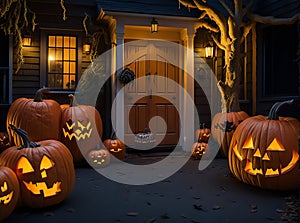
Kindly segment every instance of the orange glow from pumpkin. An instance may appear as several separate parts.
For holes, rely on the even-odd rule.
[[[67,121],[66,124],[66,128],[67,129],[63,128],[63,133],[65,138],[69,138],[69,140],[72,140],[73,137],[78,141],[82,139],[90,138],[92,132],[91,123],[92,122],[87,122],[89,123],[85,126],[79,121],[75,122],[74,122],[70,125]],[[76,123],[78,128],[75,131],[74,128],[76,127]],[[74,132],[71,133],[67,131],[73,130]]]
[[[285,150],[284,146],[279,142],[281,141],[278,141],[275,137],[274,139],[269,146],[268,145],[267,151],[285,151]]]
[[[22,181],[23,183],[29,191],[36,195],[44,194],[43,195],[44,197],[48,197],[56,195],[59,192],[61,192],[61,182],[55,182],[49,189],[45,182],[40,182],[32,183],[32,181],[28,182]],[[21,170],[22,174],[26,173],[35,172],[32,166],[29,161],[26,157],[22,156],[19,160],[17,165],[17,169]],[[54,166],[54,162],[51,159],[44,155],[42,158],[40,165],[41,177],[46,179],[47,175],[46,171]]]
[[[10,203],[11,200],[13,196],[13,191],[10,192],[10,193],[4,196],[0,197],[0,204],[3,202],[4,205],[8,205],[6,204]],[[8,189],[7,183],[5,180],[3,184],[1,187],[1,192],[3,192],[3,193],[7,191]]]

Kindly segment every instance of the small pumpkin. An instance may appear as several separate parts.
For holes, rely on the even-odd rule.
[[[249,116],[246,112],[242,111],[237,112],[217,113],[214,117],[212,121],[212,126],[211,128],[212,136],[220,146],[221,148],[220,152],[223,157],[227,157],[228,156],[228,152],[233,134],[239,124],[246,119],[250,117]]]
[[[228,161],[230,169],[234,176],[242,182],[263,188],[275,190],[287,190],[297,188],[299,185],[299,178],[298,167],[299,163],[298,142],[298,132],[295,126],[295,119],[287,117],[279,117],[278,114],[279,109],[283,106],[292,103],[292,101],[285,101],[283,102],[275,103],[272,107],[267,117],[260,115],[248,118],[241,123],[237,128],[233,136],[229,151]]]
[[[200,140],[198,139],[200,139],[201,142],[208,143],[208,141],[210,137],[210,133],[211,133],[210,129],[205,127],[205,123],[203,123],[200,128],[196,130],[196,139]]]
[[[6,167],[0,167],[0,221],[1,221],[9,216],[14,210],[17,205],[19,198],[20,192],[18,179],[16,175],[10,168]]]
[[[68,149],[60,142],[56,140],[44,140],[36,143],[30,141],[26,132],[11,125],[12,130],[16,132],[21,138],[23,142],[23,146],[14,146],[7,149],[0,155],[0,165],[10,167],[16,174],[20,183],[20,194],[22,205],[35,208],[41,208],[57,204],[64,200],[72,190],[75,182],[75,171],[72,156]]]
[[[74,95],[70,94],[70,107],[66,106],[62,108],[61,129],[62,129],[61,142],[67,146],[71,153],[73,157],[74,163],[81,163],[84,159],[83,154],[85,154],[89,151],[96,147],[101,139],[102,133],[102,121],[99,113],[96,108],[88,105],[79,105],[75,99]]]
[[[192,157],[196,159],[200,159],[202,158],[204,154],[208,154],[209,152],[209,145],[207,143],[203,142],[200,139],[192,145]]]
[[[107,150],[115,157],[120,160],[124,160],[125,158],[126,153],[126,149],[124,144],[120,139],[116,138],[116,135],[114,131],[110,139],[105,139],[103,143]]]
[[[0,132],[0,153],[7,148],[11,146],[9,139],[9,137],[7,133],[8,132]]]
[[[18,146],[22,145],[22,141],[20,137],[12,130],[9,127],[11,124],[18,128],[20,128],[27,132],[29,137],[31,141],[38,141],[42,140],[51,139],[60,140],[60,130],[61,110],[59,105],[56,101],[49,99],[43,99],[43,94],[49,91],[47,88],[42,88],[38,90],[37,89],[34,99],[29,98],[20,98],[15,100],[11,105],[8,111],[6,124],[7,130],[10,140],[13,144]]]
[[[108,149],[95,149],[97,150],[92,150],[88,153],[87,158],[87,162],[88,160],[89,165],[95,168],[102,168],[108,166],[110,163],[110,153],[106,150]]]

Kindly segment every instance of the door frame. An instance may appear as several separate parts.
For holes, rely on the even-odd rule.
[[[153,15],[110,12],[107,12],[114,18],[115,24],[115,31],[113,39],[114,46],[112,56],[112,101],[117,100],[113,103],[112,116],[112,121],[113,125],[117,131],[117,135],[121,140],[124,139],[124,92],[119,90],[123,87],[118,80],[117,76],[119,69],[123,67],[124,63],[124,48],[123,44],[125,39],[151,39],[173,41],[177,41],[183,45],[185,50],[180,54],[181,62],[180,67],[184,68],[184,72],[179,75],[179,84],[185,89],[184,93],[179,95],[179,105],[180,109],[179,114],[181,119],[186,120],[182,123],[178,147],[179,145],[185,151],[190,151],[194,138],[194,128],[190,128],[194,125],[194,109],[189,106],[185,106],[189,98],[194,99],[194,45],[194,38],[198,20],[195,18],[177,17],[165,16],[154,16],[160,25],[158,33],[152,33],[148,30]]]

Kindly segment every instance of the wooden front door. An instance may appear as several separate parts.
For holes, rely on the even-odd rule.
[[[143,132],[145,128],[150,128],[155,140],[159,142],[159,146],[176,145],[179,139],[179,113],[175,107],[179,102],[178,88],[179,78],[179,69],[177,66],[179,59],[179,46],[169,45],[163,42],[149,41],[135,41],[125,45],[125,62],[126,66],[134,72],[136,76],[136,81],[125,86],[124,102],[125,104],[125,119],[128,118],[130,120],[125,120],[125,139],[128,145],[134,145],[135,133]],[[150,126],[150,119],[158,115],[161,119],[153,119]],[[166,123],[162,127],[162,118]],[[131,129],[134,134],[129,133]]]

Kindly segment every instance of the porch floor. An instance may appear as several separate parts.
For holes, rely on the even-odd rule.
[[[142,186],[131,186],[114,182],[97,173],[94,169],[87,167],[76,167],[76,181],[74,189],[67,199],[57,206],[36,210],[20,207],[3,223],[50,223],[59,222],[86,223],[95,222],[112,223],[116,222],[127,223],[147,223],[166,222],[179,223],[190,222],[194,223],[247,222],[279,222],[284,221],[299,222],[299,196],[300,188],[294,191],[282,192],[267,191],[244,184],[236,180],[231,174],[228,168],[227,160],[223,158],[217,158],[203,171],[198,170],[199,161],[191,158],[179,171],[170,177],[158,183]],[[154,162],[164,157],[161,156],[140,156],[132,153],[127,159],[134,163]]]

